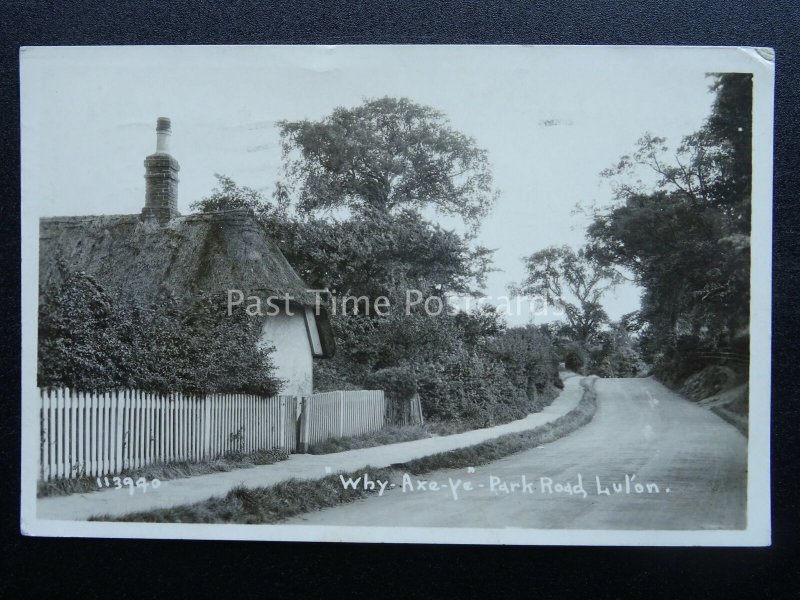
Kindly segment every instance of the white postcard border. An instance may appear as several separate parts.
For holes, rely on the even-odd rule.
[[[21,105],[22,200],[21,211],[22,259],[22,390],[22,439],[20,528],[24,535],[64,537],[196,539],[461,544],[647,546],[761,546],[770,545],[770,419],[771,363],[772,165],[774,63],[772,51],[747,48],[639,46],[553,46],[590,61],[594,49],[612,50],[642,60],[647,56],[655,64],[703,61],[708,72],[753,72],[753,138],[751,296],[750,431],[748,451],[747,529],[734,531],[640,531],[437,528],[308,526],[304,525],[218,525],[51,521],[36,518],[36,487],[38,455],[36,370],[38,285],[38,244],[39,216],[35,205],[25,202],[27,187],[43,166],[26,149],[26,129],[38,110],[36,96],[26,83],[26,68],[35,60],[52,52],[69,52],[86,48],[24,48],[20,49]],[[328,52],[370,51],[371,46],[325,47]],[[111,53],[128,47],[97,47],[94,51]],[[297,47],[299,54],[323,47]],[[208,52],[219,52],[231,47],[208,47]],[[502,51],[503,46],[487,46],[487,51]],[[432,53],[442,46],[430,46]]]

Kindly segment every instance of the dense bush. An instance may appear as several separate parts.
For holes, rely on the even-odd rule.
[[[590,357],[585,345],[579,342],[570,340],[561,340],[558,346],[560,359],[564,364],[566,369],[580,374],[585,374],[590,366]]]
[[[556,353],[549,335],[532,327],[504,330],[493,311],[483,310],[477,313],[443,314],[436,316],[413,312],[408,316],[401,311],[382,317],[373,317],[336,315],[333,319],[338,344],[336,357],[331,360],[320,360],[315,363],[315,389],[322,390],[364,387],[390,390],[401,389],[411,395],[416,383],[426,420],[455,422],[470,426],[481,427],[509,421],[540,410],[554,398],[559,384]]]
[[[475,352],[464,351],[441,362],[420,367],[420,396],[426,417],[435,420],[445,420],[469,423],[477,427],[485,427],[523,417],[534,409],[528,405],[525,389],[516,387],[509,379],[502,363]]]
[[[38,386],[43,387],[66,387],[89,391],[99,391],[117,388],[132,388],[156,392],[174,391],[193,394],[213,392],[237,392],[272,395],[278,392],[281,382],[273,377],[274,369],[270,359],[271,349],[258,347],[260,324],[250,321],[243,313],[227,316],[224,302],[221,298],[201,297],[188,307],[182,307],[168,297],[152,305],[140,305],[112,290],[106,290],[92,278],[82,273],[68,273],[60,286],[44,290],[40,299],[39,324]]]
[[[585,364],[584,353],[579,351],[575,348],[569,350],[565,355],[564,363],[567,370],[576,372],[577,373],[583,373]]]
[[[694,375],[702,372],[706,369],[716,367],[724,368],[735,374],[737,381],[743,382],[747,379],[749,360],[749,336],[744,335],[727,344],[710,343],[696,335],[682,335],[669,345],[652,351],[654,365],[653,372],[658,378],[674,388],[679,388]],[[654,345],[652,340],[648,338],[648,344]]]
[[[551,400],[558,382],[557,359],[550,337],[534,328],[505,329],[495,310],[487,308],[467,313],[430,315],[422,311],[404,312],[402,294],[389,293],[393,306],[399,308],[384,316],[341,314],[331,316],[337,341],[337,355],[331,360],[320,360],[315,363],[315,388],[320,391],[366,386],[381,389],[402,382],[410,386],[407,375],[412,373],[418,387],[425,418],[481,426],[509,421],[539,410]]]
[[[642,359],[639,347],[638,340],[634,338],[623,323],[612,323],[609,328],[598,333],[592,343],[588,344],[589,364],[587,371],[601,377],[636,377],[648,374],[649,368]]]
[[[412,398],[418,391],[416,379],[414,372],[407,367],[393,367],[383,369],[370,373],[364,381],[364,387],[367,389],[378,389],[384,391],[388,399],[398,401],[406,401]]]
[[[532,326],[509,329],[491,339],[487,346],[490,356],[503,364],[507,376],[517,388],[524,390],[529,401],[537,403],[550,386],[557,386],[561,383],[558,374],[559,358],[552,340],[546,331]]]
[[[426,416],[435,420],[447,420],[467,423],[477,426],[489,426],[520,418],[542,409],[555,397],[558,384],[557,358],[550,339],[533,328],[514,328],[483,339],[480,345],[465,345],[459,350],[437,360],[416,366],[421,399]]]

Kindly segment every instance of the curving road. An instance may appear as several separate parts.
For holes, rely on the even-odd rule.
[[[294,518],[290,524],[380,526],[599,529],[686,530],[711,529],[740,529],[745,528],[747,439],[732,426],[710,412],[691,403],[651,379],[601,379],[597,380],[598,410],[592,422],[568,436],[550,444],[502,459],[474,470],[438,471],[417,478],[409,475],[406,488],[388,488],[384,495]],[[579,474],[585,496],[576,486]],[[454,499],[453,482],[459,499]]]

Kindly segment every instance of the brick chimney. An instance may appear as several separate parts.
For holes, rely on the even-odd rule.
[[[169,118],[160,117],[157,121],[156,133],[157,137],[157,145],[155,153],[148,156],[144,159],[146,187],[145,205],[141,213],[144,218],[154,217],[163,223],[179,215],[177,208],[177,193],[179,165],[178,161],[169,154],[169,142],[171,135],[171,123]]]

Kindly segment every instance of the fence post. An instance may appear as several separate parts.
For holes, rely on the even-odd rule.
[[[338,437],[341,438],[343,437],[344,427],[345,401],[344,396],[344,392],[338,392],[339,396],[339,433]]]
[[[90,475],[90,468],[89,468],[91,452],[91,421],[89,393],[85,392],[76,392],[76,398],[79,411],[78,426],[80,433],[77,452],[79,468],[78,472],[79,476],[86,476]]]
[[[301,411],[299,423],[298,448],[298,453],[307,453],[309,444],[310,410],[310,397],[303,396],[301,399]]]
[[[68,449],[67,431],[68,423],[66,419],[66,410],[67,398],[71,396],[71,392],[70,388],[63,388],[57,397],[57,411],[56,415],[57,431],[58,436],[56,446],[57,468],[56,472],[58,477],[63,478],[67,477],[67,471],[66,458],[64,449]]]
[[[114,438],[115,446],[114,454],[113,472],[118,473],[123,470],[123,462],[122,458],[123,450],[123,415],[124,405],[121,405],[119,390],[114,391],[115,419],[115,434]]]
[[[202,459],[209,459],[211,452],[211,400],[207,394],[203,398],[203,424],[202,428],[203,434],[203,454]]]
[[[40,417],[41,421],[40,448],[40,463],[42,478],[43,482],[50,480],[49,473],[49,423],[47,411],[50,399],[50,391],[46,390],[40,389]],[[47,397],[47,401],[45,401],[45,394]]]
[[[287,415],[286,414],[286,398],[279,396],[279,433],[280,447],[290,453],[291,449],[287,443],[285,433],[285,428]]]

